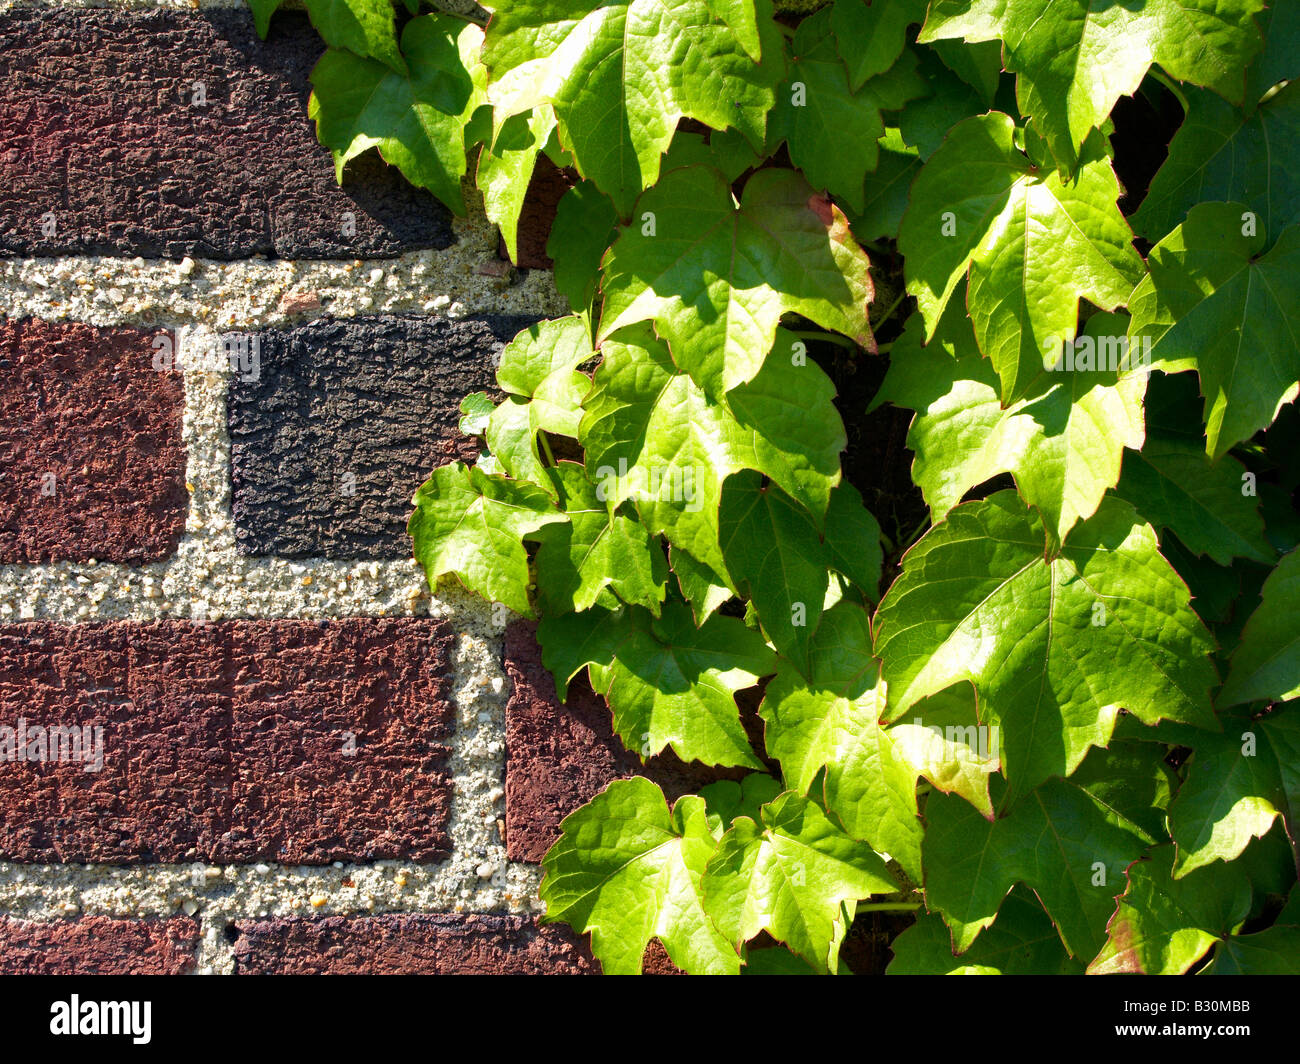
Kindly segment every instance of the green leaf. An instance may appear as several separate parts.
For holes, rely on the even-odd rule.
[[[1252,893],[1249,881],[1240,868],[1232,864],[1216,875],[1204,871],[1182,879],[1172,878],[1173,846],[1162,846],[1127,870],[1128,885],[1107,930],[1107,943],[1089,966],[1089,974],[1134,974],[1173,975],[1184,974],[1249,913]]]
[[[1235,605],[1242,592],[1242,563],[1238,562],[1234,568],[1227,568],[1194,555],[1175,537],[1164,537],[1161,547],[1164,556],[1188,584],[1194,608],[1220,640],[1222,650],[1227,649],[1221,627],[1233,618]]]
[[[1300,220],[1300,84],[1288,85],[1249,115],[1207,91],[1189,93],[1189,111],[1169,146],[1169,153],[1132,221],[1136,229],[1153,241],[1159,240],[1187,218],[1189,212],[1199,204],[1214,201],[1240,202],[1259,216],[1258,229],[1275,233]]]
[[[544,530],[535,560],[538,607],[543,614],[586,610],[599,603],[616,609],[618,602],[608,597],[607,587],[625,603],[643,606],[657,616],[666,593],[667,563],[662,547],[651,536],[643,524],[611,512],[579,464],[561,461],[549,471],[559,490],[559,505],[570,521]]]
[[[1300,77],[1300,8],[1293,4],[1274,2],[1256,18],[1265,38],[1264,49],[1248,70],[1245,101],[1248,110],[1265,96],[1268,90],[1280,83]]]
[[[951,931],[954,953],[964,953],[997,916],[1004,897],[1014,884],[1023,883],[1038,895],[1072,957],[1084,960],[1094,957],[1104,944],[1106,923],[1113,912],[1126,867],[1141,855],[1145,842],[1079,785],[1067,780],[1053,780],[1042,785],[1004,817],[989,823],[970,804],[945,795],[931,794],[926,807],[927,829],[923,846],[927,908],[942,914]]]
[[[485,434],[487,426],[495,405],[485,392],[475,392],[465,397],[460,403],[459,410],[462,415],[458,422],[459,432],[470,436],[481,436]]]
[[[511,261],[518,261],[517,236],[518,222],[534,170],[537,155],[543,148],[555,124],[554,112],[549,107],[541,107],[526,115],[517,115],[507,119],[483,147],[477,163],[476,184],[483,196],[485,214],[499,228]]]
[[[1216,860],[1231,861],[1238,857],[1253,838],[1265,835],[1279,816],[1283,817],[1293,838],[1297,830],[1296,814],[1300,812],[1300,713],[1283,711],[1258,720],[1236,715],[1224,716],[1224,734],[1198,738],[1184,781],[1170,809],[1171,834],[1178,850],[1172,874],[1178,879]]]
[[[703,135],[679,130],[674,137],[672,144],[663,161],[662,172],[686,166],[709,166],[720,171],[729,182],[734,182],[747,170],[757,166],[762,160],[751,144],[740,134],[734,131],[711,131],[707,139]]]
[[[843,422],[834,404],[836,388],[825,372],[805,354],[804,345],[788,332],[778,329],[768,358],[753,379],[729,391],[725,402],[743,432],[745,454],[752,449],[754,461],[748,465],[775,481],[810,512],[819,526],[841,481],[839,457],[847,442]],[[862,545],[867,561],[872,555],[871,543]]]
[[[994,814],[990,792],[990,778],[1001,767],[997,731],[980,723],[974,688],[964,683],[948,688],[916,704],[907,718],[897,721],[888,729],[916,773],[940,791],[961,796],[990,820]]]
[[[753,469],[768,476],[815,515],[823,515],[839,473],[838,455],[844,444],[843,427],[831,401],[834,387],[814,363],[793,367],[786,358],[773,357],[753,381],[732,393],[730,406],[713,403],[687,374],[680,372],[669,349],[645,325],[631,327],[603,345],[604,360],[595,375],[593,391],[586,401],[580,434],[590,472],[612,506],[632,498],[652,534],[665,533],[669,541],[715,571],[718,583],[730,583],[718,541],[718,517],[723,480],[742,469]]]
[[[996,112],[958,123],[916,178],[899,237],[909,292],[915,296],[926,324],[926,340],[933,336],[952,294],[969,272],[968,302],[979,346],[998,371],[1004,400],[1021,398],[1048,376],[1046,357],[1077,334],[1078,300],[1083,297],[1104,310],[1124,304],[1142,274],[1142,261],[1132,246],[1133,234],[1118,209],[1119,184],[1107,158],[1090,157],[1069,182],[1056,173],[1043,173],[1014,146],[1012,119]]]
[[[427,189],[456,213],[465,213],[460,181],[466,170],[464,130],[483,98],[471,72],[483,34],[477,26],[435,13],[412,19],[402,32],[402,52],[410,68],[410,76],[396,73],[380,62],[337,49],[326,51],[311,73],[313,89],[308,115],[316,121],[318,139],[333,152],[339,182],[347,161],[376,146],[386,161],[398,167],[411,183]]]
[[[1263,229],[1255,230],[1244,207],[1238,204],[1203,204],[1192,209],[1187,221],[1153,248],[1148,259],[1149,273],[1133,294],[1130,339],[1150,339],[1155,366],[1171,372],[1197,368],[1205,401],[1207,453],[1217,460],[1234,445],[1272,422],[1280,405],[1294,398],[1300,373],[1300,224],[1285,230],[1267,253]]]
[[[736,595],[733,589],[719,582],[718,578],[711,568],[699,562],[688,553],[675,546],[669,546],[669,564],[675,576],[682,596],[691,607],[697,625],[701,624],[724,603]]]
[[[634,322],[651,321],[672,349],[676,362],[715,398],[756,376],[774,342],[778,323],[783,313],[797,313],[868,346],[872,344],[866,309],[874,294],[866,255],[854,241],[842,212],[816,193],[794,171],[763,169],[748,181],[738,207],[722,175],[709,168],[686,167],[669,172],[638,204],[638,219],[622,233],[606,259],[603,286],[605,302],[597,341]]]
[[[265,40],[268,34],[271,17],[279,8],[285,0],[248,0],[248,5],[254,17],[255,26],[259,37]]]
[[[883,686],[878,681],[878,662],[872,657],[870,627],[865,610],[843,601],[825,614],[811,644],[811,666],[802,672],[785,660],[768,686],[760,712],[767,725],[765,739],[768,752],[780,761],[787,786],[806,795],[823,770],[825,804],[851,837],[866,840],[874,849],[891,855],[915,881],[920,881],[922,825],[918,815],[916,784],[918,775],[931,773],[979,801],[979,787],[966,772],[973,758],[957,754],[959,745],[937,740],[923,723],[883,727],[886,700]],[[984,806],[988,805],[987,775],[983,776]]]
[[[735,618],[713,615],[697,628],[686,605],[670,600],[664,603],[660,618],[634,606],[614,613],[595,607],[581,614],[545,616],[538,628],[544,663],[557,678],[563,698],[563,685],[584,665],[588,666],[593,688],[605,697],[613,712],[614,729],[627,747],[649,758],[669,745],[683,761],[698,760],[706,764],[761,768],[740,721],[734,694],[772,671],[775,659],[761,637]]]
[[[492,6],[483,58],[491,73],[491,96],[498,122],[548,103],[554,106],[561,141],[572,153],[578,171],[611,197],[623,218],[629,216],[638,193],[657,182],[662,157],[681,118],[694,119],[717,130],[735,126],[755,145],[763,143],[765,118],[773,103],[773,88],[783,73],[781,41],[771,16],[770,0],[721,2],[705,0],[583,0],[560,12],[549,0],[520,0]],[[763,57],[757,63],[747,49]],[[745,6],[757,13],[747,18]]]
[[[395,25],[395,13],[390,0],[305,0],[311,23],[328,45],[379,60],[398,74],[407,75],[408,67],[399,51]]]
[[[954,955],[948,930],[939,916],[925,913],[891,943],[893,958],[887,970],[889,975],[919,975],[964,974],[972,969],[1009,975],[1082,975],[1082,966],[1067,955],[1053,924],[1031,892],[1017,886],[1001,905],[996,920],[965,953]]]
[[[544,491],[532,485],[511,481],[456,462],[436,470],[430,479],[417,490],[408,530],[414,540],[415,557],[424,569],[432,590],[439,576],[452,572],[471,590],[489,600],[498,602],[525,616],[533,616],[528,597],[529,574],[527,553],[522,541],[546,525],[564,520]]]
[[[1121,706],[1148,724],[1166,718],[1214,728],[1208,695],[1216,675],[1208,657],[1214,641],[1190,608],[1187,587],[1158,552],[1156,536],[1126,503],[1107,497],[1095,515],[1075,528],[1056,557],[1046,556],[1044,527],[1013,492],[1003,491],[983,501],[957,507],[904,556],[903,570],[881,603],[877,618],[877,650],[889,688],[892,720],[899,718],[914,702],[962,680],[971,681],[981,698],[981,713],[1000,728],[1009,804],[1052,776],[1072,773],[1090,747],[1107,745]]]
[[[783,790],[779,780],[765,773],[756,772],[745,775],[739,782],[732,780],[721,780],[707,785],[700,789],[700,796],[705,799],[710,817],[717,817],[715,828],[719,834],[729,828],[736,819],[743,816],[756,820],[760,818],[762,806],[776,798]]]
[[[899,130],[890,126],[880,140],[879,159],[873,172],[867,175],[862,212],[849,214],[853,232],[859,240],[895,239],[907,206],[910,186],[922,164],[919,152],[905,143]]]
[[[581,413],[570,406],[569,388],[575,369],[595,357],[586,323],[576,316],[538,322],[517,334],[502,352],[496,375],[499,386],[509,394],[529,399],[543,409],[538,421],[549,430],[575,437]],[[553,398],[557,391],[563,396],[563,401]]]
[[[1228,678],[1217,702],[1222,706],[1262,700],[1284,701],[1300,697],[1300,552],[1293,551],[1281,560],[1264,584],[1261,603],[1247,622],[1240,644],[1234,654]]]
[[[832,492],[826,515],[824,541],[830,567],[848,579],[873,602],[878,601],[883,559],[880,527],[875,517],[864,506],[859,491],[846,481],[841,481]]]
[[[574,309],[580,312],[590,308],[596,293],[602,257],[615,238],[617,214],[611,201],[597,189],[593,183],[584,181],[571,188],[559,201],[546,249],[553,262],[553,278],[557,290],[567,298]]]
[[[924,329],[919,315],[913,315],[891,353],[891,364],[876,401],[889,401],[916,411],[906,443],[916,456],[911,473],[937,522],[973,488],[1001,473],[1012,473],[1024,499],[1038,510],[1057,539],[1097,510],[1106,491],[1119,481],[1125,447],[1142,447],[1145,374],[1110,371],[1054,373],[1048,390],[1003,406],[993,365],[979,355],[968,321],[955,300],[930,344],[921,346]]]
[[[754,0],[707,0],[710,11],[730,28],[751,58],[756,61],[760,59],[763,40],[763,34],[759,26],[760,13],[767,17],[770,13],[767,9],[757,10]]]
[[[741,817],[722,838],[705,871],[703,886],[707,908],[717,927],[737,947],[765,930],[820,972],[838,968],[838,950],[852,912],[844,904],[898,889],[883,861],[867,847],[850,839],[831,823],[815,804],[788,791],[763,807],[759,821]]]
[[[582,400],[591,389],[591,380],[576,368],[595,357],[585,322],[575,316],[538,323],[519,333],[503,351],[496,379],[508,396],[490,415],[485,432],[486,444],[508,474],[519,480],[529,480],[557,498],[559,490],[548,475],[538,445],[538,434],[544,432],[578,437]]]
[[[1087,790],[1092,798],[1111,813],[1118,824],[1152,845],[1169,837],[1166,825],[1169,806],[1178,781],[1176,775],[1164,761],[1165,751],[1154,743],[1121,739],[1117,734],[1108,747],[1094,749],[1071,777],[1072,782]]]
[[[1003,69],[1001,44],[995,40],[973,43],[962,40],[936,40],[928,43],[933,51],[950,70],[978,92],[986,107],[992,108],[1000,85]]]
[[[525,400],[508,396],[502,403],[496,406],[489,417],[484,437],[488,449],[502,471],[514,479],[539,485],[554,498],[558,495],[547,474],[545,465],[540,455],[537,439],[538,427],[534,421],[533,405]]]
[[[887,73],[850,88],[831,34],[831,11],[825,8],[801,21],[793,42],[794,59],[786,82],[780,87],[770,121],[768,145],[787,141],[791,160],[815,187],[824,189],[855,211],[862,211],[864,200],[863,175],[877,166],[878,140],[886,131],[881,111],[899,109],[909,100],[926,94],[927,84],[916,74],[916,56],[909,52]]]
[[[1143,449],[1127,454],[1117,493],[1132,503],[1143,516],[1157,526],[1172,530],[1193,553],[1211,558],[1220,565],[1230,565],[1233,557],[1244,557],[1270,565],[1276,555],[1263,536],[1263,523],[1254,496],[1242,494],[1244,467],[1229,456],[1212,463],[1199,445],[1173,439],[1149,439]]]
[[[1017,89],[1020,110],[1033,119],[1058,159],[1071,166],[1092,130],[1101,126],[1120,97],[1135,93],[1153,62],[1158,63],[1174,78],[1210,88],[1235,101],[1242,101],[1244,68],[1260,46],[1259,32],[1250,17],[1264,8],[1263,0],[1147,0],[1139,4],[1096,3],[1092,0],[1055,0],[1046,6],[1039,0],[934,0],[919,40],[962,39],[968,42],[1003,40],[1005,66],[1018,74]]]
[[[927,48],[919,54],[919,72],[929,91],[929,95],[909,101],[903,110],[890,116],[891,125],[879,139],[879,158],[873,170],[867,175],[863,210],[848,212],[854,233],[861,239],[896,238],[907,205],[910,186],[923,164],[940,146],[950,130],[963,119],[986,111],[989,106],[979,91],[954,73]],[[1000,69],[999,48],[994,42],[992,58],[994,70]]]
[[[923,23],[927,0],[837,0],[830,11],[830,21],[839,53],[848,69],[850,88],[856,91],[870,78],[890,70],[903,52],[908,25]],[[796,52],[800,46],[796,37]],[[805,19],[800,28],[809,21]]]
[[[828,585],[828,556],[811,516],[775,485],[761,486],[760,475],[748,472],[729,478],[722,490],[719,524],[719,541],[726,566],[736,587],[753,602],[764,630],[778,653],[807,668],[808,644],[819,620]]]
[[[739,974],[740,954],[716,929],[702,902],[701,879],[716,842],[708,825],[704,800],[696,795],[681,798],[671,812],[660,788],[642,777],[616,781],[562,822],[561,836],[544,858],[540,897],[548,906],[543,922],[563,921],[591,936],[592,949],[607,974],[639,974],[645,949],[651,938],[658,938],[675,964],[692,974]]]
[[[978,92],[949,71],[936,57],[926,51],[921,54],[920,73],[929,89],[929,94],[923,98],[911,101],[895,117],[904,142],[917,148],[922,159],[927,159],[937,151],[952,128],[966,118],[985,113],[988,109],[981,99]]]
[[[1232,935],[1221,941],[1205,974],[1214,975],[1300,975],[1300,889],[1293,889],[1287,903],[1272,926],[1262,931],[1247,935]]]

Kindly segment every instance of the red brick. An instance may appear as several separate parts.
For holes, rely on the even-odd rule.
[[[447,660],[450,632],[440,621],[405,618],[329,621],[123,622],[70,626],[36,622],[0,626],[0,724],[103,726],[103,770],[87,773],[83,764],[0,760],[0,858],[29,862],[274,861],[297,864],[394,858],[433,862],[447,856],[450,790],[444,741],[452,725]],[[348,732],[355,733],[355,754],[345,754]]]
[[[33,921],[0,917],[0,975],[149,975],[182,974],[193,968],[199,937],[198,922],[188,917],[140,920],[89,916],[71,920]]]
[[[739,778],[743,770],[721,770],[696,763],[683,763],[669,749],[643,764],[637,755],[627,750],[613,732],[611,714],[603,700],[594,694],[584,677],[570,684],[567,704],[558,703],[553,679],[542,663],[532,623],[514,621],[505,632],[505,664],[514,688],[507,706],[506,834],[508,855],[511,859],[538,863],[559,834],[560,821],[615,779],[642,774],[660,785],[671,800],[721,778]]]
[[[496,914],[433,914],[283,919],[238,922],[234,950],[236,974],[596,974],[599,970],[584,942],[559,925],[538,926],[530,917]]]
[[[183,532],[189,500],[185,485],[186,454],[182,439],[183,388],[179,372],[153,370],[152,334],[131,328],[100,328],[79,324],[0,320],[0,564],[96,559],[134,564],[161,559],[173,553]]]
[[[395,255],[412,247],[446,247],[454,242],[449,211],[370,152],[348,165],[343,187],[336,184],[330,151],[318,143],[307,110],[310,71],[325,47],[303,14],[279,13],[266,43],[257,39],[249,11],[36,10],[0,13],[0,254],[42,255],[77,254],[238,259],[260,254],[285,258],[346,258]],[[202,83],[204,103],[195,102],[198,83]]]

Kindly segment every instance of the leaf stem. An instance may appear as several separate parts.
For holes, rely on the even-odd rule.
[[[1177,83],[1156,67],[1152,66],[1148,72],[1149,76],[1163,85],[1175,96],[1185,113],[1189,111],[1189,102],[1186,95]]]
[[[557,464],[552,451],[549,441],[545,432],[539,432],[539,436],[541,443],[547,462],[550,467],[555,467]]]
[[[904,290],[887,309],[882,316],[873,323],[873,329],[877,328],[891,317],[901,304],[907,297],[908,293]]]
[[[921,908],[921,902],[911,902],[907,903],[877,903],[864,905],[860,904],[856,907],[856,912],[894,912],[915,911]]]
[[[930,526],[930,521],[928,513],[902,544],[902,551],[906,552],[921,536]]]

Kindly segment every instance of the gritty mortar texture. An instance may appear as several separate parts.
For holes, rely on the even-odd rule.
[[[457,318],[475,314],[511,314],[539,318],[566,314],[568,304],[555,292],[549,273],[511,270],[496,255],[497,235],[479,212],[456,225],[462,240],[443,252],[415,251],[392,260],[300,261],[253,259],[238,264],[186,258],[178,262],[100,257],[0,259],[0,314],[11,318],[38,317],[51,321],[72,320],[101,325],[187,326],[231,330],[278,326],[322,316],[347,317],[367,313],[425,313]]]

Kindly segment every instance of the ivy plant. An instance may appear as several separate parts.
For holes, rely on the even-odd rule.
[[[417,493],[409,531],[431,586],[447,576],[536,624],[558,695],[586,683],[608,704],[615,733],[647,763],[646,775],[614,782],[567,818],[542,867],[546,918],[587,934],[606,972],[638,972],[652,939],[689,973],[843,972],[847,928],[863,913],[897,913],[892,972],[1279,972],[1300,969],[1296,834],[1300,800],[1300,526],[1293,502],[1300,479],[1300,95],[1300,5],[1260,0],[840,0],[777,11],[770,0],[525,0],[432,10],[419,0],[305,0],[327,49],[313,72],[310,115],[339,168],[371,149],[458,213],[474,192],[515,256],[519,216],[536,169],[557,167],[567,180],[547,249],[571,314],[526,328],[501,353],[495,394],[465,396],[461,429],[483,441],[477,462],[442,466]],[[911,488],[889,490],[871,441],[890,430],[890,407],[910,412]],[[666,751],[720,770],[718,781],[671,800],[652,779]],[[249,0],[264,34],[279,0]]]

